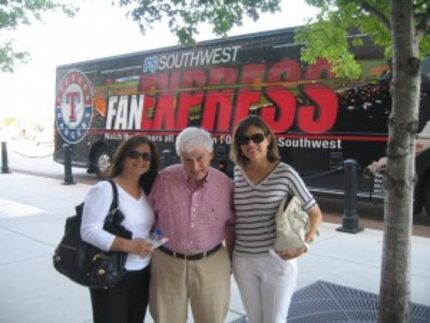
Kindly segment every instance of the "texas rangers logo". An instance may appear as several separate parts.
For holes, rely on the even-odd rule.
[[[71,70],[63,77],[59,83],[56,94],[56,126],[61,137],[68,143],[72,144],[77,143],[83,139],[88,131],[90,124],[93,110],[92,106],[93,102],[93,96],[90,82],[84,74],[77,70]]]

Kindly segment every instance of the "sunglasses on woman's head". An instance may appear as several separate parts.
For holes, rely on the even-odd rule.
[[[240,135],[237,138],[237,142],[238,140],[239,145],[247,145],[250,141],[251,140],[256,144],[258,144],[264,141],[265,137],[265,135],[261,133],[257,133],[250,136]]]
[[[128,152],[127,155],[129,158],[137,160],[140,158],[141,158],[146,161],[150,161],[151,159],[151,153],[149,152],[140,153],[140,152],[133,150],[132,150]]]

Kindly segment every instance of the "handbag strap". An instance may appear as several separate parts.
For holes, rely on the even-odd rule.
[[[110,211],[114,210],[114,209],[118,208],[118,192],[117,187],[114,181],[110,179],[107,179],[107,181],[111,184],[112,188],[113,196],[112,202],[110,207]]]
[[[287,195],[283,198],[285,199],[285,203],[283,207],[283,211],[285,211],[287,208],[291,200],[293,199],[294,195],[292,194],[287,193]]]
[[[110,209],[105,219],[104,225],[104,229],[109,232],[113,234],[130,240],[132,236],[132,232],[124,227],[121,223],[122,223],[124,219],[124,215],[118,208],[118,193],[117,186],[114,181],[110,180],[106,180],[111,184],[113,193],[113,197]]]

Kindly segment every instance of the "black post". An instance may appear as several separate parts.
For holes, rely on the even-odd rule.
[[[337,231],[352,233],[357,233],[363,231],[363,228],[359,226],[359,218],[357,210],[357,160],[349,159],[344,161],[345,180],[344,185],[344,212],[342,220],[342,227],[337,228]]]
[[[2,172],[3,174],[10,173],[9,167],[8,164],[7,146],[7,145],[6,141],[1,143],[2,161]]]
[[[72,147],[73,146],[69,144],[65,144],[63,145],[64,153],[64,180],[63,184],[66,185],[70,185],[75,184],[73,177],[71,163]]]

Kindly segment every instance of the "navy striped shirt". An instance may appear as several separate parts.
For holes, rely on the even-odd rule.
[[[296,196],[302,201],[303,209],[308,212],[316,203],[315,199],[306,187],[303,181],[297,172],[290,166],[284,163],[280,162],[262,181],[257,184],[252,183],[241,168],[236,166],[234,170],[234,205],[236,214],[235,229],[235,252],[245,255],[256,255],[268,252],[268,249],[273,246],[276,236],[276,223],[275,219],[277,210],[282,200],[286,195],[291,196]]]

